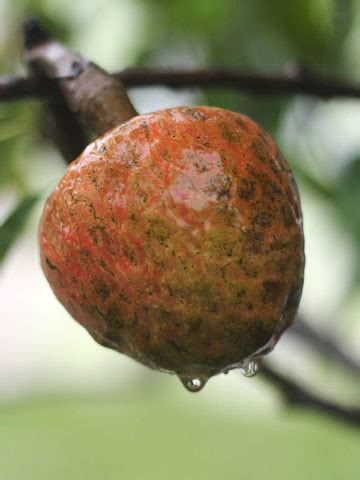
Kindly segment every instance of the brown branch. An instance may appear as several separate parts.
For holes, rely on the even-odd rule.
[[[52,141],[60,152],[67,163],[71,163],[76,158],[77,158],[89,143],[89,136],[81,126],[76,117],[67,105],[65,101],[55,102],[50,99],[44,103],[43,130],[44,135]],[[59,92],[59,98],[63,98]]]
[[[269,75],[238,71],[212,68],[208,69],[189,70],[153,68],[130,68],[114,74],[128,87],[158,85],[162,85],[174,88],[196,87],[201,88],[229,88],[249,91],[253,93],[272,94],[303,94],[317,96],[321,98],[342,97],[360,97],[360,86],[354,85],[334,79],[299,73],[292,75]],[[32,96],[54,96],[56,92],[55,83],[48,80],[43,80],[32,78],[5,77],[0,79],[0,100],[12,100]]]
[[[336,403],[326,399],[324,399],[308,391],[281,374],[277,372],[267,365],[263,364],[261,371],[263,377],[280,390],[285,401],[290,407],[299,407],[311,409],[331,416],[339,420],[341,420],[353,426],[360,426],[360,408],[354,408],[341,406]]]

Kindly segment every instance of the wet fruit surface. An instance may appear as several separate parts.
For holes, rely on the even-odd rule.
[[[297,309],[302,289],[304,260],[301,212],[295,183],[287,165],[270,136],[251,120],[240,114],[210,107],[181,107],[136,117],[106,134],[88,147],[71,166],[46,204],[40,228],[41,263],[47,278],[56,295],[73,317],[83,325],[99,343],[124,353],[151,367],[172,371],[184,377],[208,377],[246,358],[268,342],[280,325],[282,330],[290,323]]]

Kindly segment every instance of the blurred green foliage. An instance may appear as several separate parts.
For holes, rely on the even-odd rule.
[[[0,476],[7,480],[67,479],[112,480],[121,478],[135,480],[192,480],[199,479],[216,480],[223,478],[228,480],[249,479],[303,480],[305,478],[335,480],[341,479],[354,480],[358,478],[358,436],[356,431],[336,424],[326,419],[298,413],[275,420],[264,416],[246,418],[221,410],[214,417],[205,409],[193,406],[194,396],[187,402],[179,403],[178,399],[162,391],[147,397],[136,391],[129,395],[102,396],[71,398],[51,398],[0,407]]]
[[[19,202],[15,208],[7,218],[0,226],[0,265],[5,256],[7,252],[22,230],[27,217],[38,199],[38,195],[30,194]]]

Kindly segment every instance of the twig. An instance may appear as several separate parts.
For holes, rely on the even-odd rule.
[[[194,87],[203,88],[230,88],[244,90],[254,93],[271,94],[302,94],[318,96],[322,98],[341,97],[360,97],[360,86],[355,85],[335,79],[299,73],[291,75],[269,75],[238,71],[212,68],[208,69],[189,70],[153,68],[129,68],[115,74],[126,86],[131,87],[139,86],[160,85],[176,88]],[[57,94],[54,82],[32,78],[4,77],[0,79],[0,100],[12,100],[32,96],[53,96]]]
[[[81,125],[79,121],[79,115],[75,115],[68,104],[60,85],[57,81],[52,84],[56,89],[53,96],[46,96],[43,101],[42,132],[48,138],[55,144],[65,160],[69,163],[76,158],[84,149],[88,143],[89,135]],[[54,56],[54,49],[52,43],[52,37],[42,25],[34,18],[30,18],[23,23],[24,47],[24,59],[31,74],[31,79],[46,79],[46,74],[48,66],[48,59],[46,55],[50,50],[50,55]],[[70,59],[67,59],[67,63],[74,66],[77,72],[78,68],[77,56],[71,52]],[[61,59],[62,58],[61,64],[66,71],[66,62],[64,63],[64,56],[62,51]],[[59,48],[55,48],[57,59],[59,58]]]
[[[312,328],[309,323],[299,318],[297,318],[293,325],[289,330],[289,334],[295,335],[303,340],[305,340],[308,345],[314,348],[325,357],[340,364],[350,372],[359,375],[360,371],[360,364],[358,360],[352,357],[343,350],[340,345],[337,344],[336,341],[328,336],[324,336]]]
[[[277,387],[281,392],[285,401],[289,406],[296,407],[302,407],[322,412],[348,423],[353,426],[360,426],[360,408],[354,408],[341,406],[331,401],[323,399],[318,396],[313,394],[274,370],[267,365],[263,364],[261,371],[263,377]]]

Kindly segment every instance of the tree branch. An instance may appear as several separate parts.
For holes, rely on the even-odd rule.
[[[65,100],[62,102],[54,102],[50,99],[44,103],[43,128],[44,135],[50,139],[56,146],[67,163],[71,163],[76,158],[77,158],[89,143],[89,137],[81,126],[76,117],[66,104]]]
[[[233,70],[217,69],[213,68],[192,70],[153,68],[130,68],[114,74],[128,87],[158,85],[162,85],[174,88],[196,87],[201,88],[229,88],[249,91],[253,93],[270,94],[303,94],[317,96],[321,98],[342,97],[351,97],[360,98],[360,86],[355,85],[335,79],[299,73],[291,75],[269,75]],[[0,79],[0,100],[12,100],[32,96],[56,96],[56,86],[54,81],[32,78],[4,77]]]
[[[300,338],[305,341],[307,345],[315,349],[325,357],[331,361],[335,361],[344,367],[350,372],[358,376],[360,372],[360,362],[356,359],[352,357],[331,337],[322,335],[322,334],[312,328],[309,323],[300,318],[297,318],[292,327],[288,330],[289,334],[292,334]]]
[[[360,426],[360,408],[354,408],[341,406],[331,401],[323,399],[316,395],[308,391],[284,376],[274,370],[266,364],[263,364],[261,370],[262,376],[272,384],[276,386],[281,392],[286,404],[292,407],[301,407],[311,409],[329,415],[345,422],[353,426]]]

